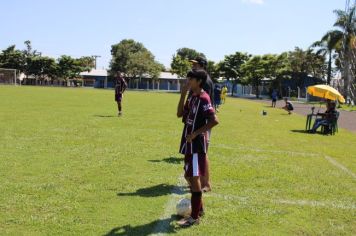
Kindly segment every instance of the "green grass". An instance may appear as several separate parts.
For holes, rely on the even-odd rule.
[[[342,106],[338,109],[341,109],[347,111],[356,111],[356,106],[340,105]]]
[[[113,91],[88,89],[21,87],[0,86],[0,235],[146,235],[152,232],[187,235],[356,235],[356,188],[354,174],[356,170],[356,134],[341,129],[335,136],[311,135],[299,132],[305,126],[305,118],[296,114],[288,116],[282,110],[268,108],[257,102],[229,98],[219,112],[220,125],[213,130],[209,156],[213,186],[213,192],[203,196],[207,212],[200,225],[189,229],[179,229],[175,227],[174,206],[167,205],[173,198],[173,203],[183,195],[170,195],[182,173],[181,156],[177,153],[183,124],[175,116],[178,94],[127,92],[124,99],[124,117],[117,118]],[[260,116],[263,109],[268,111],[268,116]],[[333,158],[334,164],[327,160],[326,156]],[[340,164],[349,170],[341,169]]]

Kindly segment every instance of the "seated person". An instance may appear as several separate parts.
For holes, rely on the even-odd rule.
[[[316,114],[322,117],[316,119],[312,129],[311,128],[310,133],[316,133],[316,130],[322,125],[329,125],[336,117],[336,106],[335,102],[328,100],[327,103],[327,111],[326,109],[325,113],[318,113]]]
[[[292,113],[290,112],[294,110],[293,104],[287,99],[289,98],[284,98],[285,104],[287,104],[283,107],[281,108],[287,111],[289,115],[290,114]]]

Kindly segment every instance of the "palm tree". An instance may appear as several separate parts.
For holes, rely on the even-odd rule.
[[[334,30],[328,32],[324,35],[320,41],[318,41],[314,42],[311,46],[313,48],[318,48],[317,52],[316,53],[317,55],[321,55],[324,57],[328,56],[327,80],[327,82],[328,86],[329,85],[331,80],[332,64],[332,59],[333,59],[332,55],[338,44],[343,37],[343,32],[342,32],[338,30]]]
[[[350,98],[351,80],[350,78],[351,76],[350,66],[354,57],[352,54],[352,46],[351,44],[354,37],[355,39],[356,25],[355,10],[356,6],[354,4],[348,11],[336,10],[333,12],[337,15],[337,19],[334,26],[340,28],[343,34],[342,37],[338,42],[342,42],[343,47],[341,51],[343,55],[342,54],[344,69],[343,73],[344,75],[344,91],[346,98]]]

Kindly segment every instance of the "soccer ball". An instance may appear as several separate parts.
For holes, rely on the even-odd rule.
[[[176,206],[176,210],[178,215],[184,217],[189,216],[191,213],[191,201],[189,199],[185,198],[184,198],[180,200],[179,201]]]

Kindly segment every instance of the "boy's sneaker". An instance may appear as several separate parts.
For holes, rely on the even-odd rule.
[[[184,228],[189,227],[194,225],[198,225],[200,222],[200,220],[198,219],[194,219],[191,217],[187,217],[189,218],[185,218],[177,222],[177,223],[179,226]]]
[[[122,116],[122,112],[119,112],[118,115],[119,117]]]

